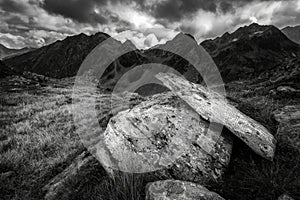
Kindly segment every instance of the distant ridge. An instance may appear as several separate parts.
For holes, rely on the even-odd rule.
[[[296,26],[293,27],[289,26],[288,26],[282,29],[282,32],[291,40],[299,44],[300,44],[300,25]]]
[[[30,51],[34,50],[34,48],[30,48],[26,47],[21,49],[14,49],[8,48],[5,46],[1,44],[0,45],[0,59],[4,59],[10,57],[16,56]]]

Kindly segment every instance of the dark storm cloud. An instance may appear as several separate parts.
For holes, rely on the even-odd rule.
[[[241,7],[250,2],[255,2],[272,1],[272,0],[166,0],[152,6],[151,10],[153,15],[159,19],[164,19],[171,22],[175,21],[179,21],[185,17],[189,17],[196,13],[197,11],[202,10],[211,12],[215,13],[219,11],[222,13],[234,12],[236,7]],[[278,0],[273,0],[274,1]]]
[[[166,0],[168,1],[163,1],[153,6],[153,10],[152,11],[154,16],[158,18],[162,18],[166,19],[170,21],[178,21],[184,17],[184,16],[192,14],[201,9],[208,11],[215,12],[217,7],[214,1],[202,0]]]
[[[157,39],[162,40],[170,39],[174,32],[181,31],[197,35],[202,39],[213,38],[222,34],[227,31],[232,31],[239,27],[252,23],[253,19],[262,24],[267,23],[273,24],[281,28],[288,25],[294,25],[299,24],[300,18],[299,5],[296,0],[282,0],[277,8],[276,0],[164,0],[55,0],[0,0],[0,42],[5,41],[12,46],[24,47],[25,46],[40,46],[56,40],[61,39],[66,35],[78,34],[79,32],[91,33],[102,31],[112,34],[127,30],[131,30],[142,33],[146,36],[152,33],[155,28],[161,29],[161,31],[154,31]],[[147,47],[154,43],[155,39],[151,38],[144,42]],[[111,9],[116,4],[121,4],[121,9],[124,5],[124,10],[119,10]],[[135,23],[136,17],[141,16],[145,22],[146,28],[143,28],[143,22],[139,18],[139,23]],[[163,34],[167,28],[173,29],[167,34]],[[261,5],[259,8],[255,5]],[[198,12],[202,10],[206,12]]]
[[[0,0],[0,8],[4,11],[18,13],[23,13],[25,12],[27,8],[26,4],[22,3],[22,1],[18,2],[20,1],[6,0]]]
[[[220,9],[221,9],[223,13],[226,13],[234,10],[232,4],[232,3],[226,1],[222,1],[221,3],[220,1],[219,7],[220,5]]]
[[[101,6],[105,4],[107,0],[45,0],[43,6],[44,9],[50,13],[55,14],[57,14],[63,16],[67,18],[70,18],[76,21],[86,23],[99,23],[103,24],[107,21],[105,17],[100,14],[96,14],[94,10],[96,6]]]

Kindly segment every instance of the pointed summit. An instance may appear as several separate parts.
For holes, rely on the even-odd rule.
[[[135,46],[131,40],[127,40],[122,44],[124,48],[131,50],[137,50],[136,46]]]

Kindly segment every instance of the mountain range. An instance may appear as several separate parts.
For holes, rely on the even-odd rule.
[[[283,72],[290,71],[296,71],[293,75],[293,80],[297,80],[299,76],[299,72],[300,45],[290,39],[287,35],[292,35],[291,32],[295,32],[295,28],[287,34],[288,28],[281,30],[272,25],[264,26],[255,23],[248,26],[242,27],[232,33],[226,33],[219,37],[205,41],[200,44],[212,57],[219,69],[224,81],[229,82],[239,80],[250,80],[257,78],[267,80],[272,78],[275,79]],[[99,33],[89,36],[82,34],[68,37],[62,41],[58,41],[49,45],[18,55],[4,59],[4,64],[20,73],[27,71],[53,78],[62,78],[75,76],[81,64],[87,55],[100,43],[111,37],[104,33]],[[131,51],[115,60],[107,69],[103,75],[104,82],[110,82],[112,85],[122,74],[135,66],[148,63],[159,63],[171,66],[176,70],[185,75],[190,80],[196,82],[202,81],[191,65],[184,59],[169,52],[153,48],[146,50],[139,50],[129,41],[122,43],[116,40],[116,48],[129,48]],[[182,33],[164,45],[169,45],[173,48],[188,48],[180,39],[183,35]],[[188,53],[192,49],[187,49]]]

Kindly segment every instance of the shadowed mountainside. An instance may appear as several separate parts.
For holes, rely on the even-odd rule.
[[[40,48],[30,52],[11,58],[6,59],[5,62],[7,65],[12,67],[16,70],[21,72],[28,71],[54,78],[61,78],[66,77],[75,76],[82,62],[89,52],[93,49],[100,43],[111,36],[103,33],[97,33],[97,34],[90,36],[83,34],[72,36],[65,39]]]
[[[209,53],[215,61],[221,72],[224,81],[229,82],[235,80],[258,78],[260,74],[269,70],[272,70],[283,65],[287,65],[292,59],[299,58],[300,46],[297,44],[289,40],[280,30],[273,26],[263,26],[256,24],[251,24],[251,25],[239,28],[238,30],[230,34],[226,33],[216,39],[204,41],[201,44]]]
[[[16,74],[16,72],[12,69],[10,67],[6,66],[6,64],[0,60],[0,78],[2,78],[12,75]]]

